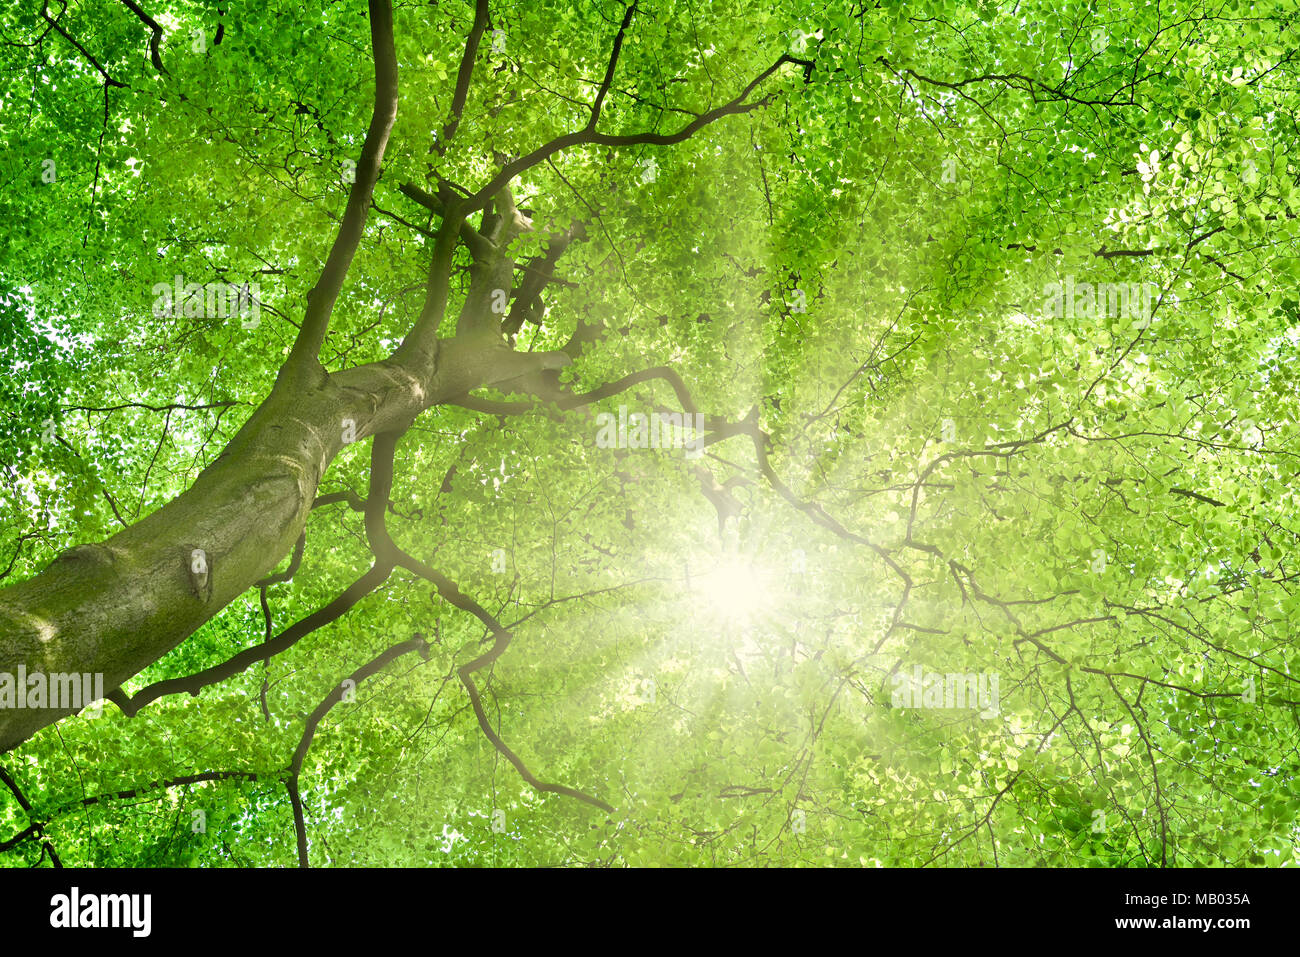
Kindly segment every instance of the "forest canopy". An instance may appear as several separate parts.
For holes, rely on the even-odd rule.
[[[1297,866],[1300,677],[1290,673],[1298,627],[1300,258],[1300,14],[1293,0],[815,2],[715,0],[304,0],[32,0],[0,11],[0,865],[9,866]]]

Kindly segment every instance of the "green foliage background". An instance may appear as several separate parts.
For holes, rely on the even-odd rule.
[[[639,6],[601,123],[606,132],[668,131],[732,97],[784,52],[816,60],[811,75],[790,64],[760,86],[766,108],[717,122],[677,146],[566,150],[514,186],[535,224],[520,252],[581,217],[589,237],[565,253],[542,326],[524,330],[520,349],[560,349],[583,320],[607,331],[563,376],[579,392],[659,364],[678,371],[702,411],[765,429],[774,487],[744,434],[712,445],[704,458],[596,447],[593,413],[676,403],[660,381],[578,412],[500,417],[446,405],[425,413],[400,444],[390,526],[398,540],[515,628],[516,642],[480,683],[498,731],[539,777],[598,794],[614,813],[530,789],[479,731],[454,669],[483,651],[484,628],[402,571],[341,621],[201,696],[163,699],[129,720],[112,708],[48,728],[0,762],[23,788],[64,863],[141,866],[293,865],[293,821],[281,780],[309,712],[346,674],[417,632],[435,642],[433,655],[398,659],[322,722],[301,777],[315,865],[1297,865],[1299,690],[1290,669],[1297,631],[1297,246],[1300,44],[1294,0],[821,4],[682,1]],[[369,114],[372,78],[364,3],[151,0],[167,75],[150,64],[147,28],[123,3],[71,3],[58,20],[118,87],[27,3],[0,13],[0,571],[25,579],[71,544],[100,540],[182,491],[246,419],[273,381],[335,232]],[[430,253],[426,213],[396,190],[437,173],[474,190],[513,156],[584,124],[624,8],[619,2],[493,2],[504,49],[482,49],[460,132],[445,156],[435,151],[473,11],[465,2],[395,5],[401,104],[370,219],[322,357],[330,370],[384,357],[410,328]],[[278,629],[319,608],[369,565],[360,514],[336,505],[313,514],[301,569],[269,594]],[[261,641],[265,622],[254,590],[126,687],[193,673]],[[152,285],[186,281],[260,282],[266,307],[256,331],[229,320],[152,317]],[[1001,715],[891,708],[892,672],[998,674]],[[1063,281],[1157,284],[1160,302],[1150,325],[1117,315],[1047,316],[1043,290]],[[758,566],[764,582],[743,609],[718,605],[698,581],[738,555]],[[367,448],[353,447],[333,466],[321,491],[366,490]],[[728,485],[741,511],[722,532],[695,465]],[[168,787],[150,783],[226,769],[259,777]],[[10,867],[49,861],[30,840],[0,855]],[[2,794],[0,842],[30,819]],[[219,407],[157,412],[123,403]]]

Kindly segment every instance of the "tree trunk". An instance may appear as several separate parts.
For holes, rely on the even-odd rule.
[[[424,409],[464,394],[474,388],[568,361],[554,354],[521,355],[508,351],[503,340],[470,342],[438,339],[431,354],[417,357],[428,372],[389,359],[328,376],[316,361],[288,365],[268,397],[219,456],[183,494],[103,543],[74,546],[34,577],[0,591],[0,672],[16,675],[20,664],[31,674],[99,673],[110,690],[162,657],[272,569],[288,554],[302,531],[326,468],[346,443],[406,425]],[[0,752],[9,750],[77,708],[0,708]],[[195,587],[191,572],[195,549],[202,549],[207,581]]]

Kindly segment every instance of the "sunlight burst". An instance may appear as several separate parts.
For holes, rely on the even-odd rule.
[[[750,623],[772,608],[778,580],[772,573],[748,558],[730,555],[709,571],[693,580],[694,590],[713,612],[727,621],[744,624]]]

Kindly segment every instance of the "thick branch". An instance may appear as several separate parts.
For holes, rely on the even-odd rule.
[[[463,220],[460,226],[460,236],[476,260],[488,258],[495,248],[491,242],[474,228],[468,220]],[[423,206],[441,219],[446,217],[446,208],[439,198],[415,185],[407,183],[398,188],[401,193]]]
[[[487,0],[476,0],[474,20],[466,44],[458,72],[451,110],[450,117],[444,127],[441,141],[437,147],[440,154],[444,151],[458,128],[467,98],[477,52],[481,38],[487,25],[489,13]]]
[[[525,275],[515,295],[515,299],[510,312],[502,324],[502,332],[509,337],[515,336],[525,321],[540,322],[540,295],[553,279],[556,263],[572,242],[585,237],[584,225],[580,222],[548,242],[545,255],[531,258],[525,265]]]
[[[160,44],[163,34],[162,27],[133,0],[120,0],[151,30],[150,47],[150,55],[152,64],[159,73],[164,75],[168,73],[163,64],[160,53]]]
[[[371,203],[372,192],[379,176],[383,156],[397,112],[398,90],[397,62],[394,47],[392,12],[389,0],[369,0],[369,9],[375,76],[375,96],[374,109],[339,230],[317,284],[308,294],[306,314],[286,367],[297,367],[318,357],[326,335],[332,310],[360,241]]]

